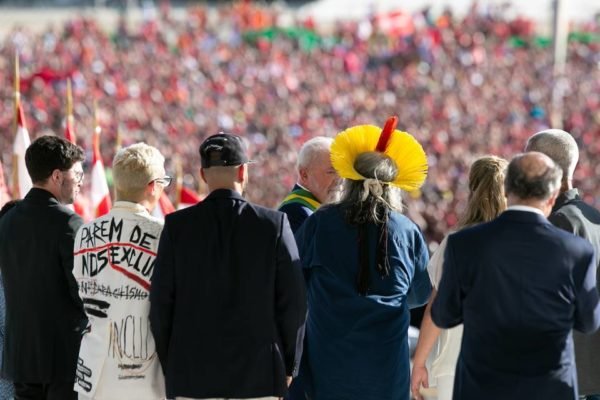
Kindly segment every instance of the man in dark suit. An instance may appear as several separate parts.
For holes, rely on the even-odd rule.
[[[83,222],[80,217],[62,205],[72,203],[79,191],[83,177],[81,162],[84,158],[83,149],[61,138],[53,136],[42,136],[33,142],[26,151],[26,166],[34,186],[22,201],[16,204],[0,221],[0,266],[3,277],[7,311],[2,375],[15,383],[16,399],[77,399],[73,389],[81,332],[86,324],[85,314],[78,293],[77,284],[72,274],[73,264],[73,242],[76,231]]]
[[[201,173],[211,193],[198,205],[167,215],[160,241],[150,292],[150,320],[165,378],[168,398],[236,398],[275,398],[285,395],[287,382],[295,369],[295,350],[306,311],[305,289],[295,241],[285,214],[252,204],[241,197],[248,179],[248,159],[242,138],[229,134],[218,134],[210,137],[201,144],[200,151],[202,166]]]
[[[432,308],[432,318],[439,327],[449,328],[464,322],[464,335],[457,365],[453,398],[462,400],[477,399],[520,400],[531,399],[560,400],[577,399],[577,383],[571,331],[576,329],[589,334],[600,326],[600,307],[595,277],[596,261],[592,247],[588,242],[553,226],[546,218],[553,206],[560,187],[561,169],[548,157],[536,151],[514,157],[509,165],[504,185],[510,207],[495,220],[450,235],[445,254],[444,270],[438,294]]]
[[[588,240],[594,248],[600,267],[600,211],[583,201],[577,189],[573,187],[573,174],[579,158],[579,152],[577,143],[569,133],[558,129],[549,129],[535,134],[527,142],[526,151],[537,151],[545,154],[558,164],[563,171],[563,175],[560,193],[548,219],[556,226]],[[588,336],[574,331],[573,336],[577,369],[579,392],[588,400],[600,400],[600,332]],[[596,268],[597,278],[599,278],[600,268]]]
[[[290,223],[293,232],[296,233],[305,220],[322,204],[336,200],[339,191],[340,181],[337,173],[331,164],[330,155],[330,149],[333,139],[328,137],[317,136],[304,143],[298,155],[297,167],[298,181],[292,190],[284,199],[278,209],[286,214]]]

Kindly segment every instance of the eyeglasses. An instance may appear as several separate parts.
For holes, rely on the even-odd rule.
[[[168,187],[171,183],[173,178],[170,176],[165,176],[161,178],[156,178],[149,183],[156,182],[160,184],[164,187]]]
[[[72,181],[77,184],[81,183],[83,181],[84,177],[84,173],[82,170],[78,171],[72,170]],[[68,173],[69,170],[61,170],[62,173]]]
[[[84,177],[84,172],[82,171],[75,171],[73,172],[74,180],[75,182],[80,183],[83,181]]]

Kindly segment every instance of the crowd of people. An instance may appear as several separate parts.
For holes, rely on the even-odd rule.
[[[1,398],[48,400],[126,398],[193,400],[292,400],[321,399],[376,400],[419,399],[527,399],[540,395],[546,399],[596,400],[600,395],[600,374],[596,367],[600,321],[600,298],[596,284],[600,246],[600,212],[583,201],[572,181],[580,153],[573,135],[560,129],[546,129],[528,137],[525,152],[516,154],[510,162],[495,156],[480,157],[470,166],[468,204],[456,231],[446,237],[432,258],[420,228],[403,213],[402,192],[420,189],[428,174],[427,154],[414,136],[396,129],[398,118],[393,116],[381,127],[365,124],[347,128],[333,139],[318,137],[306,142],[299,153],[298,181],[278,210],[254,204],[243,196],[250,185],[248,170],[252,162],[243,137],[226,133],[210,135],[199,147],[201,177],[208,187],[208,195],[194,206],[168,214],[164,221],[150,214],[173,179],[165,173],[165,158],[157,148],[141,142],[119,149],[112,162],[116,201],[109,213],[86,223],[70,208],[83,186],[84,149],[57,135],[43,135],[28,145],[24,161],[33,186],[23,199],[6,203],[0,211],[0,294],[6,296],[0,311]],[[411,374],[408,336],[409,310],[429,300]],[[435,392],[430,392],[426,356],[434,356],[431,372]]]
[[[424,187],[408,196],[409,215],[421,226],[429,242],[440,242],[466,204],[467,167],[475,156],[486,154],[507,156],[522,150],[527,135],[550,125],[553,62],[552,49],[536,42],[532,21],[507,19],[501,14],[482,13],[475,7],[460,19],[448,11],[435,17],[426,10],[412,16],[411,29],[398,34],[382,33],[373,19],[355,23],[340,23],[323,36],[310,20],[296,23],[314,34],[312,47],[303,46],[298,37],[281,34],[272,36],[256,34],[278,22],[277,10],[242,3],[190,9],[183,20],[172,19],[166,9],[139,27],[130,27],[124,22],[108,33],[95,19],[77,18],[62,26],[49,27],[41,33],[32,33],[25,27],[17,27],[0,42],[0,81],[12,82],[14,51],[20,51],[22,81],[21,90],[29,131],[33,138],[49,131],[63,132],[66,78],[73,79],[75,123],[79,143],[90,152],[94,99],[98,102],[100,122],[103,129],[102,150],[106,165],[110,165],[118,135],[125,144],[143,140],[161,149],[167,160],[167,170],[173,171],[176,155],[182,160],[188,186],[198,188],[197,149],[202,139],[221,130],[239,134],[248,139],[255,163],[250,170],[251,178],[261,184],[250,186],[248,196],[257,203],[272,207],[279,204],[294,184],[296,155],[301,143],[317,135],[333,136],[349,125],[385,120],[390,115],[399,115],[399,128],[414,134],[427,150],[430,172]],[[600,152],[600,114],[598,42],[573,41],[569,44],[562,123],[581,145],[581,161],[575,179],[587,200],[598,206],[600,191],[591,178],[600,172],[593,161]],[[0,86],[0,152],[5,170],[10,171],[13,130],[12,84]],[[577,28],[589,32],[598,31],[597,20]]]

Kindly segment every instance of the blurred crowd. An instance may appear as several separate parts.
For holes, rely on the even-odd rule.
[[[13,63],[15,48],[20,52],[23,102],[31,138],[52,131],[61,135],[64,129],[66,77],[73,81],[75,128],[79,143],[90,152],[93,123],[93,103],[97,100],[99,121],[103,131],[102,154],[109,167],[118,141],[127,144],[142,140],[159,148],[167,158],[167,169],[174,172],[176,159],[182,160],[185,186],[199,189],[199,145],[204,138],[221,130],[246,136],[257,163],[252,165],[248,197],[261,205],[276,206],[294,184],[296,154],[302,142],[316,135],[332,136],[351,125],[364,123],[382,126],[388,115],[399,116],[399,129],[412,133],[424,146],[430,163],[429,176],[421,192],[406,194],[409,215],[421,226],[430,243],[438,242],[454,225],[465,203],[468,165],[479,155],[493,154],[508,158],[522,150],[528,136],[550,125],[553,75],[553,48],[537,38],[533,21],[508,19],[500,10],[482,12],[475,6],[460,19],[449,11],[434,16],[427,10],[397,20],[399,29],[383,31],[375,16],[357,22],[336,24],[323,34],[312,20],[294,21],[301,34],[291,35],[268,29],[278,24],[279,12],[275,7],[263,8],[247,2],[189,9],[184,20],[172,18],[167,7],[134,29],[123,20],[115,30],[107,32],[93,19],[77,18],[63,26],[51,27],[38,34],[19,26],[0,40],[0,152],[9,177],[13,136]],[[600,175],[600,64],[599,20],[591,17],[589,22],[571,29],[597,34],[590,40],[570,41],[565,76],[560,85],[564,95],[562,127],[573,134],[582,149],[575,182],[588,202],[600,208],[600,188],[595,177]]]

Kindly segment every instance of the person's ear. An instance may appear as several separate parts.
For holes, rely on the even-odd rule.
[[[204,168],[200,168],[200,175],[202,179],[206,184],[207,182],[205,175],[205,171]]]
[[[51,175],[50,176],[50,180],[52,180],[52,182],[59,184],[61,183],[61,179],[64,179],[63,172],[58,169],[54,169],[56,170],[53,170]]]
[[[302,167],[298,169],[299,179],[300,177],[300,182],[306,182],[308,179],[308,175],[307,168],[303,167]]]
[[[547,204],[551,211],[552,207],[553,208],[557,198],[560,192],[558,189],[547,201]]]
[[[239,183],[244,182],[246,174],[245,173],[247,167],[246,164],[243,164],[239,166],[237,173],[237,179]]]
[[[153,180],[147,185],[146,189],[146,193],[153,196],[156,194],[159,189],[158,186],[159,186],[155,180]]]

